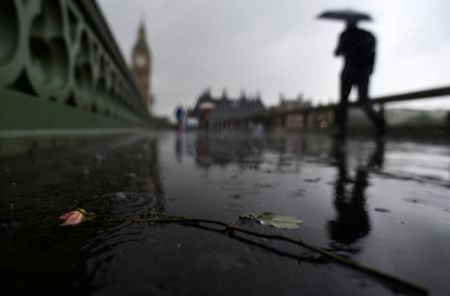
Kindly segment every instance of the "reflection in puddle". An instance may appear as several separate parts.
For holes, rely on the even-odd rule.
[[[331,239],[335,242],[345,245],[349,245],[353,244],[370,233],[371,229],[369,216],[366,203],[366,190],[369,185],[369,175],[371,171],[375,169],[379,170],[382,168],[384,160],[384,141],[377,141],[375,150],[365,163],[361,163],[356,166],[353,178],[349,173],[347,150],[347,143],[342,141],[336,141],[333,146],[333,154],[338,174],[334,187],[335,187],[334,205],[336,212],[336,216],[334,220],[329,221],[328,228]]]
[[[450,263],[446,247],[450,241],[447,227],[450,223],[448,192],[450,162],[447,147],[435,146],[426,165],[426,176],[422,176],[425,154],[417,161],[412,155],[427,145],[408,143],[406,150],[401,143],[376,143],[362,139],[337,144],[324,135],[270,135],[185,133],[116,137],[61,150],[35,151],[32,156],[5,158],[0,164],[0,265],[11,271],[5,276],[6,291],[16,289],[11,284],[22,283],[26,292],[39,283],[47,283],[46,291],[51,294],[64,292],[67,287],[80,294],[105,295],[118,292],[140,294],[147,290],[157,295],[198,293],[200,287],[223,294],[270,295],[299,293],[298,287],[328,295],[391,294],[391,290],[367,277],[333,265],[314,254],[261,240],[238,237],[219,231],[176,225],[155,225],[98,219],[70,229],[59,229],[57,217],[75,207],[82,207],[101,215],[118,214],[144,216],[156,211],[191,217],[208,218],[233,223],[241,214],[270,212],[303,219],[302,227],[294,230],[269,230],[307,241],[360,262],[425,286],[438,294],[449,289],[447,282],[439,279]],[[404,171],[395,158],[400,152],[407,165]],[[324,277],[334,284],[331,290],[322,283]],[[358,285],[353,279],[358,276]]]

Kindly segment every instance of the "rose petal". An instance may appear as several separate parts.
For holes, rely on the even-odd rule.
[[[69,218],[63,223],[59,225],[61,226],[73,226],[81,224],[84,220],[84,215],[80,212],[76,211],[72,211],[74,212],[67,213],[70,214]]]
[[[67,220],[70,216],[74,214],[74,212],[75,212],[77,211],[72,211],[70,212],[69,212],[60,216],[59,219],[63,220]]]

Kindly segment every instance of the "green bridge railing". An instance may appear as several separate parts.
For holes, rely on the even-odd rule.
[[[1,0],[0,8],[0,130],[64,128],[121,127],[147,126],[150,121],[150,116],[144,99],[136,85],[102,14],[96,2],[92,0]]]

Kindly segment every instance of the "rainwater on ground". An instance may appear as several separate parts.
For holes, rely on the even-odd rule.
[[[447,143],[436,144],[410,141],[375,141],[369,138],[351,139],[345,143],[334,141],[326,135],[255,135],[243,133],[143,133],[82,138],[68,146],[42,149],[35,147],[23,155],[0,158],[0,266],[2,289],[8,295],[25,295],[33,293],[79,295],[395,295],[410,292],[349,268],[341,266],[305,249],[264,239],[227,233],[220,230],[191,225],[138,223],[104,218],[110,215],[144,216],[156,212],[234,223],[244,214],[269,212],[303,219],[301,227],[293,230],[277,229],[251,223],[241,226],[254,230],[280,234],[300,239],[336,254],[425,287],[431,295],[449,295],[450,195],[450,150]],[[75,227],[60,227],[59,215],[78,207],[94,212],[98,217]]]

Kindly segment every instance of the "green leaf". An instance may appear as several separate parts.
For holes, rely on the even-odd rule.
[[[241,219],[247,219],[257,221],[261,224],[278,228],[283,229],[295,229],[299,227],[302,222],[302,220],[292,217],[278,215],[274,213],[269,212],[265,212],[260,214],[251,213],[247,215],[240,216]]]

